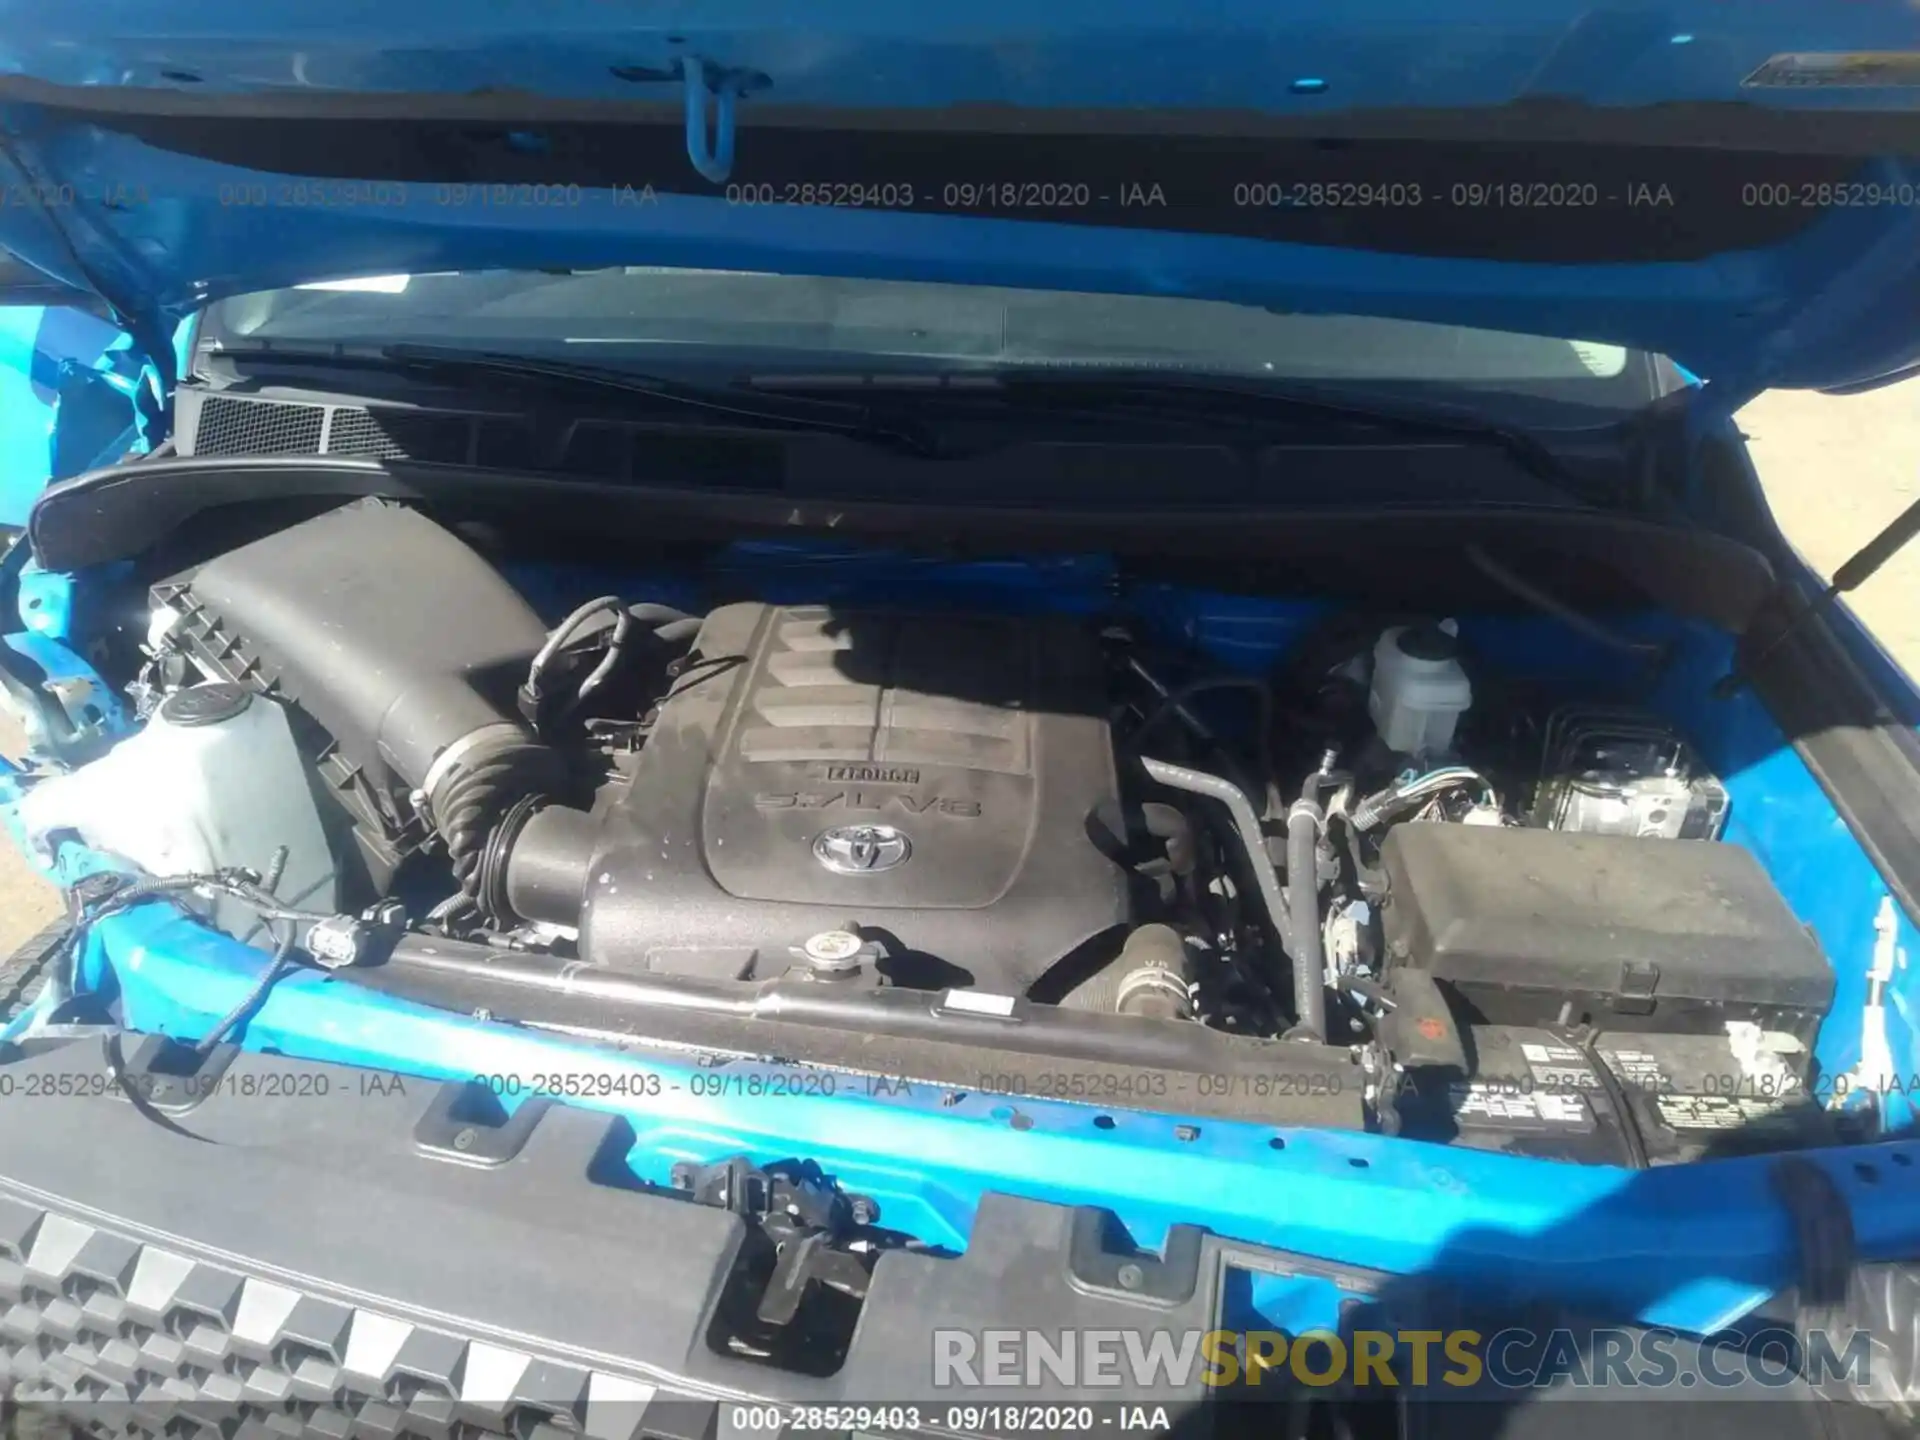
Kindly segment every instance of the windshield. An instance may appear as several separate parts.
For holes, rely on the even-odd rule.
[[[1608,408],[1633,408],[1657,394],[1651,358],[1613,345],[1374,317],[1278,313],[1263,308],[1179,297],[1108,295],[933,283],[646,267],[564,273],[490,272],[384,276],[271,291],[230,299],[214,307],[211,338],[378,344],[404,340],[550,353],[611,363],[641,355],[654,368],[674,358],[828,368],[1113,367],[1347,382],[1395,382],[1507,391]]]

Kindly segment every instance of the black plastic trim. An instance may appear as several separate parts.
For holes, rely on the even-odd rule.
[[[1751,683],[1878,872],[1910,921],[1920,926],[1920,736],[1894,711],[1820,616],[1805,620],[1752,674]],[[1783,616],[1801,607],[1802,602],[1781,607],[1747,637],[1743,653],[1761,655]]]
[[[951,503],[920,487],[906,500],[851,499],[827,489],[826,478],[885,469],[892,490],[905,490],[913,462],[828,437],[793,437],[788,441],[790,489],[774,495],[701,487],[605,483],[509,471],[323,459],[172,459],[91,472],[47,489],[31,512],[30,539],[41,566],[68,571],[135,556],[203,511],[270,497],[355,498],[372,495],[502,514],[531,499],[592,512],[594,529],[681,522],[690,534],[735,539],[745,530],[902,538],[938,534],[951,543],[1004,545],[1016,538],[1022,549],[1105,547],[1203,559],[1306,560],[1363,544],[1382,570],[1395,546],[1430,556],[1478,542],[1495,554],[1556,552],[1603,563],[1664,607],[1738,633],[1774,587],[1773,568],[1759,552],[1726,536],[1625,513],[1560,506],[1446,504],[1283,507],[1245,501],[1208,507],[1102,505]],[[1018,459],[1017,447],[979,462],[940,462],[940,494],[972,494],[970,474],[985,474],[997,488]],[[1175,494],[1192,494],[1193,448],[1168,446]],[[1337,448],[1298,452],[1303,460],[1319,455],[1351,468],[1355,458]]]
[[[820,1067],[969,1092],[991,1085],[996,1093],[1037,1097],[1049,1074],[1033,1060],[1043,1056],[1070,1068],[1106,1109],[1165,1111],[1273,1125],[1358,1130],[1364,1127],[1360,1077],[1346,1048],[1235,1037],[1193,1024],[1069,1011],[1018,999],[1008,1020],[942,1010],[943,992],[882,991],[840,996],[826,986],[795,982],[763,986],[598,971],[536,956],[510,956],[452,942],[408,938],[386,964],[354,972],[352,983],[463,1015],[481,1011],[613,1042],[747,1058],[785,1058]],[[753,998],[779,995],[774,1017],[750,1013]],[[1257,1087],[1206,1083],[1234,1075],[1264,1080]],[[494,974],[460,957],[495,954]]]
[[[1920,715],[1920,695],[1883,691],[1853,657],[1835,629],[1845,617],[1805,613],[1823,586],[1779,529],[1742,436],[1730,423],[1725,431],[1707,436],[1690,458],[1721,529],[1770,557],[1781,579],[1743,633],[1734,662],[1768,710],[1912,923],[1920,925]]]
[[[443,1082],[414,1130],[414,1140],[423,1152],[451,1161],[482,1166],[496,1166],[509,1162],[519,1155],[552,1102],[545,1097],[531,1097],[496,1124],[474,1111],[490,1105],[491,1093],[476,1082]]]
[[[449,1162],[415,1143],[422,1112],[442,1092],[431,1082],[273,1056],[238,1054],[219,1085],[181,1123],[164,1125],[87,1087],[45,1087],[33,1104],[0,1105],[0,1315],[46,1334],[33,1386],[69,1381],[83,1411],[107,1394],[186,1409],[223,1400],[269,1409],[310,1381],[317,1397],[396,1409],[390,1429],[456,1417],[511,1434],[516,1410],[542,1408],[592,1437],[710,1433],[717,1398],[824,1404],[930,1400],[934,1326],[980,1332],[1012,1319],[1053,1334],[1071,1328],[1207,1330],[1220,1323],[1228,1267],[1285,1275],[1335,1275],[1351,1293],[1375,1295],[1386,1277],[1179,1228],[1163,1257],[1135,1252],[1106,1212],[986,1195],[964,1255],[893,1249],[881,1255],[844,1365],[832,1376],[797,1375],[715,1350],[706,1337],[748,1229],[743,1217],[657,1189],[596,1181],[634,1139],[624,1120],[556,1103],[537,1116],[515,1156],[489,1168]],[[12,1062],[13,1079],[83,1070],[93,1048],[81,1043]],[[90,1378],[117,1362],[80,1331],[122,1328],[131,1383]],[[36,1317],[35,1309],[112,1282],[98,1316]],[[1182,1391],[1105,1391],[1102,1401],[1196,1402],[1204,1396],[1197,1373]],[[467,1393],[501,1372],[520,1375],[508,1393]],[[198,1358],[166,1390],[148,1383],[183,1360]],[[1045,1387],[1020,1393],[1021,1402],[1063,1399]],[[72,1276],[96,1277],[76,1293]]]

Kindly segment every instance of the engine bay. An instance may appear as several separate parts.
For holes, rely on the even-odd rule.
[[[1175,1071],[1236,1114],[1331,1123],[1559,1159],[1640,1166],[1835,1139],[1848,1116],[1816,1102],[1815,1039],[1835,997],[1833,968],[1750,850],[1723,840],[1732,802],[1689,739],[1644,701],[1665,660],[1660,644],[1608,635],[1632,684],[1553,685],[1488,661],[1452,616],[1320,607],[1299,610],[1282,647],[1203,645],[1145,596],[1080,591],[1076,604],[1007,606],[905,581],[895,602],[844,593],[829,560],[784,574],[778,586],[656,584],[591,596],[536,580],[540,609],[466,538],[409,507],[370,499],[273,531],[154,581],[133,698],[147,726],[99,761],[37,782],[21,809],[29,835],[48,845],[69,834],[155,875],[269,862],[305,904],[343,917],[305,947],[384,985],[418,971],[672,1017],[723,1016],[745,1022],[736,1048],[806,1062],[790,1030],[756,1039],[753,1020],[810,1025],[902,1052],[940,1083],[1027,1085],[1025,1057],[1057,1057],[1104,1076],[1100,1098],[1179,1109],[1137,1075]],[[204,854],[132,821],[123,797],[167,777],[213,846]],[[223,910],[214,922],[262,943]]]

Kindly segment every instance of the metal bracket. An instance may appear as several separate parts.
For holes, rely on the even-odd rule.
[[[1619,985],[1612,1008],[1616,1014],[1647,1014],[1652,1012],[1656,1004],[1659,968],[1649,962],[1631,961],[1622,962]]]
[[[810,1164],[763,1170],[741,1155],[707,1165],[684,1162],[672,1166],[670,1184],[700,1203],[727,1209],[749,1220],[793,1230],[819,1230],[838,1238],[871,1224],[878,1218],[878,1207],[868,1197],[845,1193]]]
[[[714,184],[724,184],[730,176],[734,158],[736,101],[743,88],[738,77],[694,57],[682,57],[679,62],[685,95],[685,134],[688,157],[696,172]],[[708,112],[712,107],[712,129],[709,135]]]
[[[754,1320],[767,1331],[778,1331],[795,1323],[811,1286],[818,1285],[858,1303],[864,1301],[876,1252],[872,1244],[858,1245],[862,1233],[878,1218],[878,1208],[868,1197],[845,1194],[808,1165],[793,1172],[759,1169],[744,1155],[707,1165],[677,1163],[671,1171],[671,1185],[700,1203],[727,1209],[755,1226],[771,1249],[770,1263],[753,1307]]]

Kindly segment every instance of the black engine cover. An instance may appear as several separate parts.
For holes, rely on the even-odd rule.
[[[911,980],[1021,991],[1064,954],[1129,920],[1127,875],[1088,838],[1090,817],[1117,828],[1118,788],[1106,717],[1102,659],[1091,634],[1069,618],[877,613],[735,604],[712,612],[641,753],[630,783],[607,804],[581,916],[581,956],[594,964],[729,977],[781,973],[807,936],[849,924],[885,934]]]

